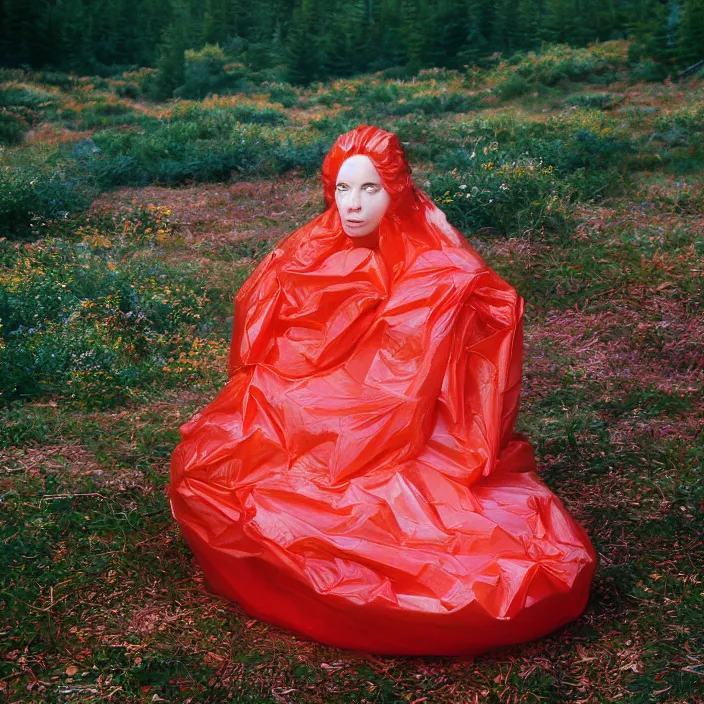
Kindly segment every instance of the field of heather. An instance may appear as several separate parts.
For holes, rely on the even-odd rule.
[[[251,86],[242,94],[158,104],[142,95],[148,69],[116,80],[0,69],[0,695],[8,702],[232,702],[254,704],[446,704],[615,701],[694,704],[704,699],[704,81],[695,77],[679,83],[643,83],[630,73],[623,41],[581,49],[556,46],[483,71],[425,70],[405,81],[378,74],[301,88],[278,82]],[[527,303],[524,387],[519,429],[535,444],[542,477],[588,531],[600,560],[589,605],[581,618],[545,639],[475,658],[385,658],[341,651],[298,639],[210,595],[170,514],[166,493],[169,460],[182,423],[208,402],[225,381],[233,296],[254,265],[276,241],[320,212],[324,202],[317,172],[336,136],[361,122],[395,131],[406,146],[416,179],[493,268],[516,287]]]

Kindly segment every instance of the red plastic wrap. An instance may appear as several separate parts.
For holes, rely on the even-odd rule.
[[[520,398],[523,304],[514,289],[488,268],[432,201],[413,184],[397,137],[376,128],[361,127],[340,137],[325,161],[323,175],[329,209],[281,242],[259,265],[237,295],[229,381],[214,401],[181,428],[182,440],[172,458],[170,492],[173,512],[213,591],[240,603],[248,613],[319,641],[346,648],[386,654],[471,654],[538,637],[579,616],[585,605],[597,559],[588,538],[552,492],[536,477],[532,446],[513,431]],[[370,156],[393,201],[378,230],[378,242],[364,246],[344,233],[334,199],[335,177],[344,160],[355,153]]]

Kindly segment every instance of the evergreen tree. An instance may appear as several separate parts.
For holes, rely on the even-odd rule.
[[[394,66],[400,66],[406,62],[406,52],[403,45],[401,28],[402,24],[401,0],[380,0],[379,35],[379,52],[375,61],[373,61],[371,67],[375,69]]]
[[[520,49],[532,49],[540,43],[540,22],[543,9],[541,0],[518,0],[516,8],[516,14],[517,26],[514,33],[515,46]]]
[[[305,83],[332,75],[343,75],[395,66],[413,69],[435,65],[458,67],[471,63],[486,63],[494,53],[509,56],[513,51],[535,48],[543,40],[581,45],[622,35],[634,37],[630,53],[634,59],[649,57],[669,68],[696,63],[704,52],[704,0],[459,0],[350,0],[343,4],[327,0],[129,0],[0,0],[0,64],[52,67],[80,72],[108,71],[131,65],[158,65],[162,94],[167,95],[183,81],[184,49],[200,50],[207,43],[220,45],[230,59],[243,61],[253,69],[287,68],[290,80]]]
[[[683,10],[681,24],[679,28],[679,36],[678,57],[680,65],[684,68],[688,67],[704,59],[704,0],[685,0]]]
[[[491,53],[491,37],[494,33],[494,21],[495,16],[494,5],[490,3],[485,3],[480,0],[467,0],[466,17],[466,41],[460,56],[462,63],[472,64]]]
[[[301,5],[294,10],[291,28],[288,35],[286,44],[288,77],[291,82],[306,85],[320,77],[322,64],[324,58],[320,49],[320,29],[316,0],[302,0]]]
[[[639,19],[628,26],[629,32],[634,39],[629,49],[629,56],[630,60],[651,59],[660,63],[667,68],[673,66],[677,58],[677,45],[674,40],[672,31],[668,26],[668,18],[671,14],[667,5],[655,0],[642,0],[637,12],[633,14]]]
[[[544,39],[549,42],[566,43],[571,43],[581,39],[580,24],[585,18],[578,15],[575,0],[547,0],[546,7],[546,12],[543,35]]]
[[[158,91],[162,97],[170,97],[175,89],[184,83],[185,61],[185,51],[191,46],[190,35],[192,31],[190,8],[186,0],[176,0],[172,21],[165,33],[164,38],[159,48],[159,55],[157,63],[158,73]]]

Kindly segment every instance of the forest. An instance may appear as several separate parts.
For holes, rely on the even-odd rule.
[[[185,52],[216,44],[225,56],[225,64],[240,64],[270,80],[284,80],[299,84],[391,68],[412,73],[423,67],[459,68],[477,64],[487,67],[499,54],[505,58],[515,52],[536,49],[544,42],[585,46],[590,42],[632,38],[631,60],[646,62],[640,70],[658,79],[684,69],[704,58],[704,0],[459,0],[352,0],[343,4],[325,0],[266,0],[254,3],[237,0],[98,0],[1,0],[0,5],[0,65],[76,72],[82,74],[112,75],[138,67],[159,67],[161,71],[160,97],[168,97],[182,82]]]

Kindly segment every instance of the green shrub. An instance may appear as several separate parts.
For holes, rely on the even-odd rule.
[[[669,130],[680,130],[683,135],[692,136],[704,133],[704,101],[698,101],[691,105],[663,115],[655,120],[655,128],[658,135]]]
[[[527,78],[516,73],[513,73],[496,86],[495,91],[502,100],[510,100],[524,95],[536,88],[535,84],[530,82]]]
[[[466,112],[478,108],[480,104],[479,99],[466,93],[452,92],[442,92],[440,93],[427,93],[419,95],[408,100],[391,103],[383,110],[386,114],[399,116],[414,113],[420,113],[426,115],[433,115],[451,112]]]
[[[79,78],[74,75],[61,72],[49,71],[40,71],[31,73],[31,79],[35,82],[60,88],[64,90],[70,90],[76,88],[78,84]]]
[[[659,82],[665,80],[669,74],[669,69],[665,64],[649,59],[642,59],[630,67],[629,74],[629,79],[631,83],[644,82]]]
[[[15,82],[25,80],[26,74],[24,70],[20,69],[15,69],[4,67],[0,67],[0,83]]]
[[[19,84],[6,84],[0,87],[0,107],[7,107],[20,106],[37,110],[42,107],[57,102],[57,97],[53,94],[34,86],[29,87]]]
[[[332,145],[332,140],[328,139],[312,140],[293,135],[286,137],[275,145],[273,152],[274,168],[276,172],[285,172],[290,170],[299,169],[306,173],[313,173],[319,170],[326,153]]]
[[[341,110],[341,111],[334,115],[324,115],[318,118],[312,118],[308,124],[309,128],[331,136],[335,138],[339,135],[352,129],[358,125],[364,119],[360,112],[352,108]]]
[[[541,161],[528,158],[523,158],[517,161],[498,164],[492,161],[479,163],[477,168],[465,173],[457,172],[432,176],[430,182],[430,193],[453,224],[466,234],[477,230],[487,228],[502,236],[517,236],[536,231],[561,231],[565,227],[569,203],[569,191],[560,181],[552,167],[544,165]]]
[[[245,66],[235,62],[217,45],[207,45],[200,50],[186,50],[184,56],[184,83],[174,91],[174,96],[198,100],[213,94],[228,94],[246,92],[248,85],[248,73]]]
[[[199,136],[205,138],[221,135],[225,136],[240,123],[279,125],[288,123],[288,117],[286,113],[267,103],[252,101],[244,98],[214,97],[201,102],[185,101],[176,103],[171,112],[171,123],[186,123],[196,125],[201,129]]]
[[[118,131],[106,131],[94,135],[96,143],[102,150],[101,154],[87,163],[87,167],[102,190],[122,185],[141,185],[152,182],[175,184],[187,181],[207,181],[228,179],[234,172],[254,172],[265,157],[265,153],[242,127],[234,127],[230,130],[224,130],[229,136],[221,134],[221,126],[214,124],[207,125],[194,123],[177,122],[162,125],[157,129],[147,132],[126,134]]]
[[[33,226],[43,219],[61,218],[84,209],[92,199],[94,192],[85,178],[79,178],[75,163],[62,162],[52,158],[43,163],[30,161],[26,166],[10,166],[0,167],[0,236],[10,238],[23,237],[31,234]]]
[[[121,78],[110,80],[110,86],[111,90],[121,97],[133,99],[137,99],[141,97],[156,98],[159,89],[158,80],[158,70],[146,67],[135,71],[128,71],[123,73]]]
[[[605,92],[587,92],[573,95],[565,101],[568,105],[575,106],[587,109],[610,109],[622,102],[623,98],[613,93]]]
[[[50,443],[52,435],[56,432],[55,424],[51,408],[32,408],[30,412],[25,404],[20,402],[11,404],[3,408],[3,421],[0,425],[0,448],[19,447],[34,443]],[[4,354],[0,350],[0,358]]]
[[[262,83],[258,86],[258,90],[268,94],[270,102],[278,103],[287,109],[294,107],[298,104],[300,99],[299,94],[294,86],[285,82],[271,82],[267,81]]]
[[[552,87],[566,81],[604,84],[613,81],[627,65],[626,44],[621,41],[613,41],[585,48],[576,48],[566,45],[547,45],[539,52],[515,55],[509,63],[505,63],[492,70],[486,78],[495,81],[494,92],[504,99],[517,97],[531,91]]]
[[[148,126],[155,123],[156,119],[134,110],[131,106],[124,103],[114,96],[102,96],[87,99],[82,95],[83,102],[73,102],[58,109],[55,118],[71,130],[89,130],[99,128],[107,128],[128,125]]]
[[[49,239],[30,245],[4,244],[1,251],[0,289],[0,399],[5,402],[48,395],[73,399],[87,406],[111,406],[128,400],[158,381],[163,384],[174,380],[168,364],[203,342],[198,336],[203,315],[209,304],[208,296],[190,268],[169,266],[142,256],[135,258],[125,257],[125,249],[111,249],[113,243],[84,225],[82,231],[86,241],[77,242]],[[197,373],[195,359],[181,364],[186,375]],[[123,228],[117,223],[108,235],[117,240]],[[148,228],[137,226],[133,231],[145,233]]]
[[[606,190],[617,183],[619,174],[627,165],[627,157],[635,151],[635,144],[626,130],[616,119],[602,112],[575,109],[562,112],[546,121],[521,121],[504,114],[457,124],[452,141],[459,142],[460,146],[454,149],[447,148],[436,157],[436,167],[445,171],[475,169],[477,164],[491,160],[499,164],[510,163],[528,158],[553,168],[556,174],[577,197],[586,199],[606,194]]]
[[[39,120],[41,115],[56,104],[56,96],[33,86],[29,87],[16,83],[7,83],[0,86],[0,144],[16,144],[22,141],[25,132],[32,128]]]
[[[26,108],[12,108],[0,107],[0,144],[16,144],[22,141],[25,132],[30,129],[35,119],[36,114]]]
[[[185,103],[176,107],[171,119],[148,131],[107,130],[94,134],[94,140],[102,153],[86,161],[85,166],[101,190],[123,185],[141,185],[154,182],[176,184],[191,181],[209,181],[226,180],[237,174],[268,175],[299,167],[306,171],[319,170],[328,140],[314,134],[293,132],[280,127],[240,123],[235,112],[221,105],[212,107],[195,103]],[[259,110],[260,117],[270,108],[245,105],[242,109]]]

